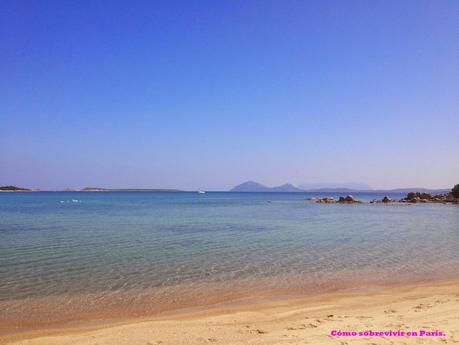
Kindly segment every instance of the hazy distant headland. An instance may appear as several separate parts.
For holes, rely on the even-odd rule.
[[[448,189],[407,188],[387,189],[372,189],[369,185],[362,183],[356,183],[348,184],[343,187],[337,184],[331,184],[328,188],[326,184],[321,185],[313,184],[296,186],[287,183],[280,186],[270,187],[254,181],[248,181],[235,186],[229,191],[234,192],[305,192],[328,193],[408,193],[412,192],[435,193],[442,193],[451,191]],[[320,188],[312,188],[310,187],[321,186]],[[356,188],[358,187],[364,187],[362,188]],[[310,188],[303,188],[308,187]]]
[[[138,188],[129,188],[113,189],[97,187],[87,187],[76,191],[91,192],[182,192],[181,190],[177,189],[158,189]]]
[[[360,182],[340,183],[336,183],[330,182],[332,183],[305,183],[298,185],[298,188],[308,191],[312,190],[331,189],[338,189],[359,190],[371,190],[373,189],[369,184]]]
[[[383,189],[371,189],[371,187],[363,183],[343,184],[345,185],[331,184],[329,188],[324,184],[312,184],[296,186],[288,183],[278,186],[270,187],[254,181],[247,181],[232,188],[229,192],[293,192],[304,193],[304,192],[313,193],[398,193],[405,194],[413,192],[437,194],[448,192],[451,190],[447,188],[443,189],[411,188]],[[0,186],[0,192],[33,192],[48,191],[71,192],[186,192],[185,190],[166,188],[114,188],[92,187],[87,187],[80,189],[69,188],[60,190],[42,190],[34,188],[27,188],[10,185]],[[308,186],[310,187],[317,186],[325,186],[320,188],[303,188]],[[353,186],[358,187],[369,187],[367,188],[348,188]]]
[[[39,191],[36,189],[32,189],[20,187],[9,185],[5,186],[0,186],[0,192],[30,192]]]
[[[182,192],[182,190],[176,189],[152,189],[144,188],[146,189],[132,188],[127,188],[113,189],[98,187],[88,187],[81,189],[73,189],[69,188],[61,190],[55,190],[61,192]],[[38,189],[31,189],[22,187],[12,186],[0,186],[0,192],[38,192],[43,191]]]

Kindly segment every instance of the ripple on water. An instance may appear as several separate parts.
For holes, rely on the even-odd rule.
[[[0,212],[0,302],[11,317],[33,319],[32,309],[48,313],[50,320],[54,317],[51,312],[70,318],[85,314],[133,310],[138,314],[147,310],[165,310],[176,307],[234,298],[248,291],[317,291],[326,287],[344,287],[386,283],[402,283],[453,276],[459,271],[459,208],[446,205],[422,205],[381,207],[377,205],[322,205],[304,202],[304,195],[288,194],[277,195],[212,193],[208,200],[185,192],[172,195],[161,193],[85,193],[74,196],[60,193],[35,193],[20,197],[11,194],[1,195]],[[61,207],[58,200],[81,200],[77,207]]]

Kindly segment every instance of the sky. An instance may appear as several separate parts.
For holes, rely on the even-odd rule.
[[[379,188],[413,187],[450,188],[459,181],[459,1],[237,1],[101,1],[75,1],[1,0],[0,8],[0,185],[15,185],[45,189],[79,188],[90,186],[113,188],[164,188],[226,190],[246,180],[254,180],[268,185],[360,182]]]

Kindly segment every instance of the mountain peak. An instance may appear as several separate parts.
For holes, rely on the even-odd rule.
[[[248,181],[238,185],[231,189],[232,192],[302,192],[304,191],[288,183],[275,187],[269,187],[254,181]]]
[[[238,185],[231,189],[231,191],[238,192],[259,192],[266,191],[270,188],[254,181],[247,181]]]

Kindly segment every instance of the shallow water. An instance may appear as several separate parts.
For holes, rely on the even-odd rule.
[[[74,312],[95,311],[109,306],[123,308],[149,305],[150,309],[160,305],[166,310],[168,304],[185,304],[208,288],[207,295],[219,287],[233,293],[251,288],[319,289],[325,286],[340,286],[365,285],[365,281],[400,283],[454,277],[459,273],[459,206],[438,204],[394,205],[361,204],[356,205],[317,204],[303,199],[314,195],[306,193],[130,193],[126,192],[82,193],[44,193],[0,193],[0,299],[5,319],[25,320],[48,309],[69,316]],[[357,193],[356,198],[366,201],[383,196]],[[207,296],[207,301],[218,301],[218,296]],[[51,309],[49,301],[57,301]]]

